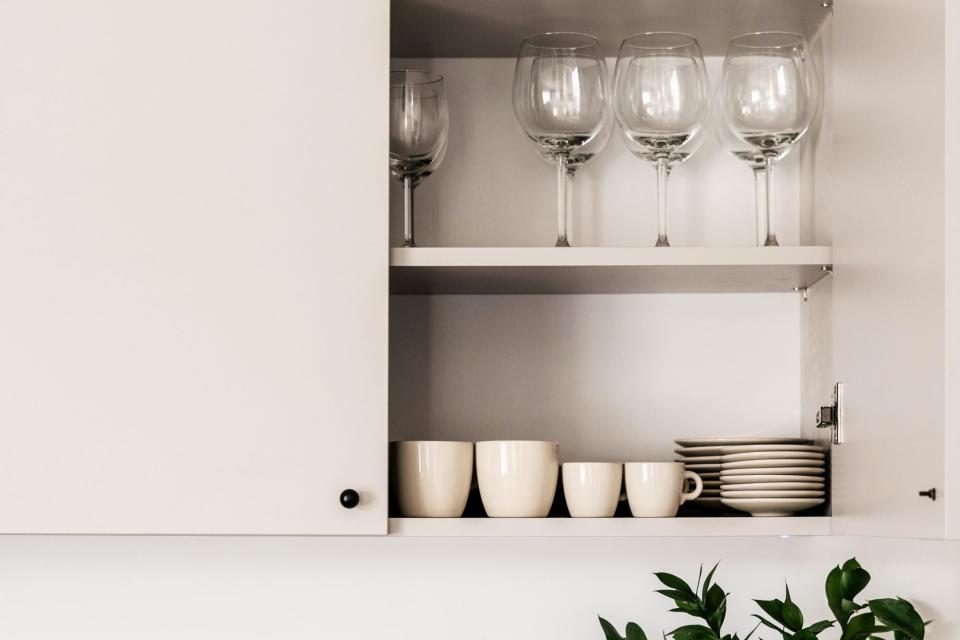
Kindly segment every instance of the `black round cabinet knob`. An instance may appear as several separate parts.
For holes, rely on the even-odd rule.
[[[343,507],[347,509],[352,509],[359,505],[360,499],[358,492],[352,489],[345,489],[340,495],[340,502]]]

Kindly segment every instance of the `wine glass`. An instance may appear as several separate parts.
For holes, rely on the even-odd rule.
[[[414,236],[414,211],[413,192],[416,186],[439,166],[445,154],[449,124],[443,77],[436,73],[414,70],[390,71],[390,168],[392,176],[402,181],[404,194],[404,247],[416,247]]]
[[[654,32],[630,36],[621,45],[614,76],[614,111],[632,153],[656,166],[658,181],[658,235],[656,247],[670,246],[667,234],[666,201],[666,186],[671,167],[689,157],[698,147],[696,140],[703,129],[709,106],[707,78],[701,51],[697,39],[685,34],[666,32]]]
[[[598,136],[602,129],[608,111],[609,85],[605,61],[595,37],[581,33],[554,32],[530,36],[522,43],[516,64],[513,89],[513,103],[516,116],[526,134],[557,167],[558,236],[555,247],[570,247],[567,229],[567,186],[571,157]]]
[[[762,156],[764,160],[766,229],[765,246],[777,246],[774,209],[774,166],[801,138],[807,130],[819,106],[819,83],[816,69],[805,38],[801,35],[783,32],[759,32],[739,36],[730,42],[724,64],[721,92],[721,108],[723,120],[736,137]]]

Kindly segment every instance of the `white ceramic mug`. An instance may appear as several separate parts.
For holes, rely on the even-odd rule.
[[[477,477],[482,501],[488,517],[547,517],[555,495],[558,477],[558,446],[557,442],[533,441],[488,441],[476,443]]]
[[[568,462],[562,464],[562,475],[564,494],[568,509],[572,517],[593,518],[613,517],[620,497],[623,473],[623,465],[619,463],[589,462]]]
[[[625,472],[627,496],[631,512],[634,517],[675,517],[680,505],[685,502],[696,498],[702,493],[703,482],[699,475],[692,471],[686,471],[683,463],[669,462],[625,462]],[[695,483],[693,491],[684,491],[687,478]]]
[[[423,517],[454,518],[462,516],[469,494],[473,472],[474,447],[472,442],[436,441],[401,441],[393,443],[393,459],[394,481],[401,515],[408,517]]]

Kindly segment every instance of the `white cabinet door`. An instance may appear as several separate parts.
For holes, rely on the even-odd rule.
[[[335,2],[329,0],[162,2],[20,0],[0,6],[0,532],[315,534],[385,533],[387,496],[387,108],[389,1]],[[339,494],[348,487],[360,492],[361,502],[353,511],[340,507]]]
[[[944,493],[945,320],[944,183],[944,2],[905,3],[898,0],[846,0],[836,8],[834,30],[833,126],[835,150],[830,199],[834,230],[834,361],[836,378],[846,383],[846,443],[833,449],[834,529],[837,533],[939,538],[944,536],[944,501],[921,497],[918,492],[934,488]]]

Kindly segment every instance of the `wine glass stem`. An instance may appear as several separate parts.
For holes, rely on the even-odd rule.
[[[656,170],[657,170],[658,213],[658,238],[655,246],[660,247],[666,247],[670,246],[667,236],[666,211],[666,196],[667,180],[669,172],[668,159],[663,156],[657,160]]]
[[[756,220],[756,236],[757,246],[764,246],[767,237],[768,229],[767,212],[768,206],[766,192],[766,169],[765,164],[753,167],[755,194]]]
[[[766,220],[767,232],[764,246],[779,246],[775,232],[774,215],[774,165],[776,158],[772,154],[765,157],[765,184]]]
[[[403,247],[415,247],[414,232],[414,204],[413,197],[414,185],[410,176],[404,176],[403,181],[404,207],[404,238]]]
[[[567,167],[569,158],[565,155],[560,155],[557,164],[558,170],[557,174],[558,184],[557,198],[558,208],[558,236],[555,247],[570,247],[567,235],[567,209],[568,171]]]

